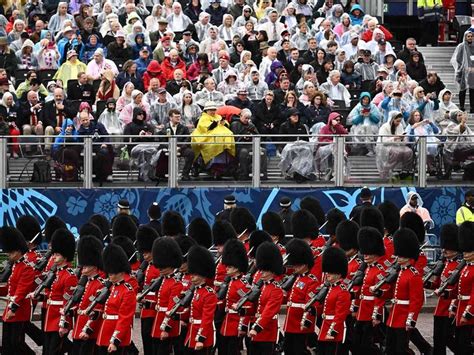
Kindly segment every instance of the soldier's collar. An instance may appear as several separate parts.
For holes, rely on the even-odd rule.
[[[16,261],[14,262],[17,264],[23,262],[25,259],[24,255],[23,255]]]
[[[125,279],[123,279],[117,282],[113,283],[114,286],[117,286],[125,283]]]
[[[97,274],[96,274],[92,276],[88,277],[88,281],[89,279],[90,281],[98,279],[100,276],[98,272]]]

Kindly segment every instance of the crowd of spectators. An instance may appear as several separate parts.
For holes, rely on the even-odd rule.
[[[159,3],[149,0],[58,2],[47,0],[29,0],[23,7],[2,7],[5,16],[0,15],[0,134],[10,136],[9,154],[12,158],[40,152],[60,165],[71,164],[80,167],[81,135],[93,135],[95,159],[101,159],[94,176],[104,179],[111,175],[114,159],[132,159],[141,168],[140,179],[146,180],[166,172],[167,147],[155,144],[151,150],[149,141],[166,143],[171,135],[189,135],[179,141],[178,156],[185,160],[181,178],[187,180],[204,170],[217,179],[226,173],[244,181],[251,177],[251,134],[282,135],[264,138],[262,176],[266,179],[266,161],[269,156],[281,156],[280,168],[285,176],[302,180],[315,177],[318,172],[327,180],[333,176],[334,135],[349,135],[345,154],[376,156],[381,178],[391,178],[396,170],[409,170],[416,153],[415,142],[419,136],[429,136],[428,169],[433,171],[439,134],[466,134],[464,141],[447,138],[445,160],[447,178],[455,161],[473,156],[474,144],[464,111],[465,92],[458,108],[452,101],[452,95],[435,72],[428,70],[413,38],[408,38],[403,48],[394,41],[394,36],[377,18],[366,13],[356,0],[274,0],[197,0]],[[125,147],[108,135],[132,135]],[[300,164],[294,163],[295,157],[306,158]],[[34,135],[46,135],[45,139],[35,139]],[[19,135],[27,136],[19,145]]]

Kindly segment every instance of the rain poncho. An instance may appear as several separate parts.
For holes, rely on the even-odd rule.
[[[111,135],[119,135],[123,134],[123,129],[122,124],[119,118],[119,113],[116,111],[112,111],[112,112],[107,109],[105,109],[101,114],[98,120],[98,122],[104,125],[104,126]]]
[[[451,91],[447,89],[442,89],[438,96],[439,104],[439,108],[438,113],[435,118],[436,124],[440,127],[441,131],[444,131],[450,121],[449,118],[449,112],[456,110],[459,110],[458,106],[452,102],[452,96],[448,101],[444,101],[443,97],[444,97],[446,93],[451,93]]]
[[[424,118],[428,119],[434,123],[435,118],[437,115],[437,111],[439,108],[439,103],[437,98],[426,101],[423,96],[423,98],[418,100],[418,93],[424,89],[420,86],[419,86],[414,89],[413,96],[414,97],[412,102],[410,111],[417,110],[422,113]]]
[[[407,212],[413,212],[417,214],[422,218],[423,222],[428,224],[430,228],[430,229],[434,228],[434,223],[432,219],[431,218],[429,211],[425,208],[423,206],[423,201],[418,193],[414,191],[409,191],[406,197],[406,205],[403,206],[400,211],[400,216],[402,216]],[[409,202],[411,202],[410,201],[414,195],[416,195],[418,199],[417,200],[418,202],[416,207],[412,207]]]
[[[432,159],[437,154],[437,150],[439,141],[440,140],[434,136],[441,133],[439,128],[432,122],[427,123],[429,124],[423,124],[415,128],[414,129],[412,125],[408,125],[405,130],[407,134],[408,140],[411,142],[415,142],[416,138],[422,136],[427,136],[427,152],[428,156]]]
[[[465,90],[469,88],[474,88],[474,40],[470,45],[466,40],[466,35],[473,32],[474,29],[472,28],[465,32],[463,38],[463,42],[458,45],[455,50],[451,59],[450,64],[454,67],[455,71],[455,78],[460,90]]]
[[[200,154],[207,165],[212,159],[217,157],[222,153],[226,151],[231,155],[235,157],[235,143],[233,133],[224,125],[220,123],[222,119],[219,115],[212,116],[205,112],[204,111],[199,120],[198,125],[192,134],[192,148],[197,158]]]
[[[400,98],[387,96],[380,104],[380,108],[382,109],[383,119],[383,124],[389,120],[389,113],[392,111],[398,111],[402,112],[404,119],[402,123],[404,127],[407,126],[405,122],[409,119],[410,105],[403,97]]]
[[[293,178],[295,173],[307,178],[311,175],[315,173],[314,156],[315,147],[314,143],[301,140],[298,140],[294,142],[286,144],[281,153],[281,160],[278,165],[282,172],[286,177]]]
[[[362,92],[360,95],[360,102],[353,108],[348,117],[348,123],[352,125],[350,134],[353,138],[354,142],[362,143],[366,143],[365,145],[369,152],[373,152],[374,148],[373,143],[375,143],[377,132],[378,132],[381,115],[378,109],[374,104],[370,103],[371,95],[367,92]],[[369,99],[369,105],[362,105],[362,99],[367,96]],[[353,146],[357,150],[363,147],[365,144],[357,144]],[[364,136],[357,136],[362,135]]]

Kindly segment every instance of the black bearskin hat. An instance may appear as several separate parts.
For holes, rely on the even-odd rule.
[[[132,239],[131,241],[128,237],[119,235],[120,236],[117,236],[112,239],[112,243],[117,245],[121,247],[125,252],[127,256],[127,257],[130,261],[128,262],[131,264],[135,263],[137,260],[137,256],[136,249],[133,244]]]
[[[103,270],[103,265],[102,256],[103,246],[101,241],[93,236],[89,235],[85,235],[79,239],[77,248],[78,258],[78,264],[82,266],[95,266],[99,269]]]
[[[268,232],[272,236],[276,236],[280,240],[285,237],[285,227],[283,221],[281,217],[278,213],[271,211],[267,211],[262,217],[262,229]]]
[[[399,228],[400,222],[400,212],[398,207],[392,202],[387,200],[379,204],[377,207],[383,216],[384,222],[384,227],[391,236]]]
[[[303,239],[315,239],[319,234],[319,226],[317,221],[313,214],[307,210],[304,209],[297,211],[293,214],[291,222],[293,234],[294,238]]]
[[[186,230],[185,223],[182,217],[178,212],[172,211],[168,211],[163,214],[162,220],[162,232],[163,236],[171,236],[186,235]]]
[[[137,230],[137,226],[132,218],[129,215],[121,214],[116,216],[115,220],[113,221],[112,230],[112,238],[119,236],[126,236],[134,242]]]
[[[359,227],[357,223],[350,220],[346,220],[339,223],[336,229],[335,235],[340,247],[344,250],[347,251],[351,249],[359,250],[357,236],[358,235]]]
[[[104,267],[104,271],[108,274],[116,274],[122,272],[127,273],[131,273],[131,268],[128,259],[127,255],[123,249],[118,245],[111,242],[104,250],[102,254],[103,261]]]
[[[69,261],[71,261],[74,259],[75,251],[75,247],[76,247],[74,235],[70,231],[66,229],[58,229],[53,233],[51,240],[51,249],[52,253],[60,253],[63,257]]]
[[[210,248],[212,244],[212,231],[210,226],[206,220],[201,217],[199,217],[192,220],[188,228],[188,236],[195,240],[197,244],[202,246],[206,248]]]
[[[406,228],[400,228],[395,232],[393,236],[394,250],[394,255],[398,256],[417,260],[420,252],[420,247],[418,239],[415,233],[412,229]]]
[[[327,234],[331,236],[331,235],[335,235],[336,231],[336,229],[339,223],[346,220],[346,217],[344,213],[338,209],[336,208],[332,208],[334,209],[329,210],[327,214],[327,222],[325,227],[326,233]]]
[[[32,242],[37,245],[41,244],[42,240],[41,226],[40,225],[36,218],[30,215],[26,215],[19,217],[16,223],[16,227],[22,234],[24,238],[27,242]]]
[[[209,279],[213,279],[215,275],[215,261],[212,255],[209,250],[201,246],[196,245],[192,247],[189,251],[188,258],[188,273],[201,276]]]
[[[358,233],[357,240],[358,238],[359,249],[360,253],[364,255],[374,255],[383,256],[385,253],[385,248],[383,240],[383,236],[380,231],[373,227],[361,227]]]
[[[169,268],[179,268],[183,262],[182,253],[180,247],[177,242],[173,237],[162,237],[155,240],[152,247],[153,257],[153,262],[154,266],[160,269]]]
[[[325,221],[326,217],[324,211],[321,206],[319,201],[313,197],[309,196],[303,198],[300,203],[300,209],[304,209],[309,211],[316,219],[318,225],[322,225]]]
[[[183,256],[183,262],[187,262],[187,255],[191,247],[197,245],[196,241],[188,236],[182,235],[181,236],[175,237],[175,239],[179,246],[181,250],[181,252]]]
[[[458,235],[459,249],[462,252],[470,252],[474,251],[474,222],[468,221],[464,221],[459,227]]]
[[[271,238],[270,234],[265,231],[261,230],[255,230],[250,234],[249,239],[249,254],[251,257],[255,257],[257,251],[259,246],[264,242],[272,242],[272,238]]]
[[[423,244],[426,236],[426,232],[422,218],[414,212],[406,212],[401,216],[400,221],[400,228],[408,228],[412,230],[416,234],[419,244]]]
[[[248,269],[248,261],[247,252],[242,242],[236,239],[231,239],[225,243],[223,250],[222,259],[222,263],[227,266],[232,266],[238,269],[242,273],[246,273]]]
[[[459,231],[459,227],[455,224],[453,223],[449,223],[451,224],[446,224],[441,226],[440,233],[440,245],[442,249],[455,251],[459,251],[458,236]]]
[[[364,208],[363,207],[360,216],[360,227],[373,227],[377,229],[382,235],[385,235],[385,229],[384,224],[385,226],[384,218],[381,212],[377,207],[373,206],[368,206]]]
[[[322,271],[325,273],[340,274],[343,278],[346,277],[348,269],[348,263],[345,252],[341,249],[337,247],[330,247],[324,251],[322,257]]]
[[[236,232],[238,236],[245,231],[248,235],[256,229],[256,222],[254,217],[250,211],[246,208],[240,207],[234,207],[230,215],[230,221]]]
[[[138,251],[142,253],[145,252],[151,252],[152,250],[155,239],[159,238],[159,236],[155,229],[151,227],[144,225],[139,227],[136,234],[137,246]]]
[[[89,235],[93,236],[100,240],[102,243],[103,239],[103,234],[99,227],[91,222],[86,223],[80,227],[79,234],[81,239],[84,236]]]
[[[103,238],[111,233],[111,228],[110,223],[106,217],[100,214],[95,214],[90,217],[89,222],[95,224],[101,230],[102,234],[102,238]]]
[[[287,262],[288,265],[307,265],[310,270],[314,264],[314,259],[313,254],[311,248],[307,242],[303,240],[299,239],[292,238],[285,246],[288,257]]]
[[[28,251],[28,247],[24,237],[18,229],[13,227],[8,226],[0,227],[0,245],[2,245],[3,252],[7,253],[16,251],[20,251],[23,254]]]
[[[45,224],[44,231],[45,242],[50,243],[51,241],[52,236],[57,229],[67,229],[66,223],[60,218],[56,216],[53,216],[49,217]]]
[[[227,240],[236,238],[236,232],[233,227],[229,222],[221,220],[217,220],[214,224],[212,228],[213,244],[217,246],[220,245],[224,245],[227,241]]]
[[[280,275],[284,273],[283,260],[279,248],[275,244],[271,242],[263,242],[258,248],[256,252],[256,265],[258,270],[271,272],[277,275]]]

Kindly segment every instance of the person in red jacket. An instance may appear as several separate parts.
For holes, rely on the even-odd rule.
[[[474,326],[474,241],[473,237],[474,233],[474,222],[467,221],[462,223],[459,228],[458,240],[459,244],[459,248],[462,252],[465,265],[461,272],[457,289],[458,294],[456,306],[454,307],[456,328],[455,334],[456,348],[455,354],[472,354],[474,350],[472,346],[472,333]]]
[[[458,254],[459,249],[458,242],[458,226],[455,223],[442,225],[440,232],[440,245],[442,249],[444,261],[444,267],[440,275],[434,275],[424,283],[424,288],[433,289],[438,297],[437,305],[434,312],[433,333],[433,345],[435,354],[446,354],[447,346],[454,354],[455,350],[454,335],[455,327],[452,321],[449,317],[449,308],[451,301],[456,299],[457,295],[457,289],[456,284],[452,285],[446,287],[442,293],[437,289],[447,280],[450,275],[459,265]]]
[[[0,243],[3,249],[3,252],[7,253],[9,262],[13,264],[10,277],[7,283],[7,303],[2,316],[3,323],[2,340],[2,352],[6,354],[13,354],[17,353],[26,354],[34,354],[34,352],[25,342],[25,332],[27,324],[30,322],[31,312],[31,300],[26,297],[34,288],[35,271],[24,255],[28,250],[26,242],[23,236],[17,229],[10,227],[2,227],[0,230]]]
[[[161,284],[155,293],[155,306],[156,314],[151,332],[151,336],[153,339],[153,354],[162,355],[173,353],[173,345],[176,344],[180,331],[179,320],[171,319],[167,318],[167,312],[171,310],[175,304],[175,299],[179,296],[182,291],[183,287],[182,283],[177,280],[176,271],[182,264],[182,255],[181,250],[177,242],[171,237],[158,238],[154,243],[152,251],[153,255],[153,264],[159,269],[161,280]]]
[[[321,354],[336,354],[341,346],[344,340],[346,329],[345,321],[350,312],[351,301],[351,297],[343,282],[347,274],[348,264],[345,253],[342,249],[335,247],[330,247],[324,251],[322,258],[322,270],[325,274],[326,279],[330,286],[326,297],[324,303],[322,316],[323,320],[318,339]]]
[[[130,283],[126,282],[127,278],[131,271],[127,256],[122,248],[116,244],[110,243],[104,250],[102,254],[104,266],[104,270],[108,275],[108,279],[112,283],[109,296],[104,306],[103,320],[97,338],[98,354],[104,354],[113,353],[120,354],[125,352],[131,341],[133,322],[136,306],[136,294],[134,288]]]
[[[399,209],[393,202],[389,201],[384,201],[377,206],[383,217],[385,233],[383,238],[385,247],[385,255],[388,261],[392,261],[394,249],[393,244],[393,240],[392,236],[399,227],[400,222],[400,218]]]
[[[310,247],[305,241],[298,239],[293,239],[287,244],[286,249],[288,254],[287,265],[291,266],[297,276],[289,293],[287,299],[287,313],[283,328],[285,335],[284,352],[288,354],[304,354],[307,352],[308,340],[308,335],[314,332],[315,323],[315,319],[314,315],[308,316],[306,324],[302,324],[305,304],[310,300],[320,283],[313,275],[309,273],[314,263],[313,255]]]
[[[261,273],[260,280],[264,282],[261,287],[261,291],[256,305],[255,314],[255,321],[251,326],[248,335],[251,339],[248,351],[252,354],[257,354],[268,355],[273,354],[278,338],[278,316],[284,296],[282,290],[277,282],[275,282],[275,277],[283,274],[284,270],[282,257],[278,248],[274,243],[268,241],[261,243],[256,252],[256,264],[257,268]]]
[[[102,318],[97,317],[97,319],[89,321],[89,317],[85,313],[85,311],[91,303],[91,299],[96,295],[97,291],[104,287],[102,253],[103,246],[101,241],[92,235],[87,235],[79,239],[77,250],[78,256],[78,263],[82,268],[82,276],[87,276],[87,282],[84,288],[84,292],[76,310],[77,317],[75,321],[72,334],[73,344],[73,354],[90,354],[94,353],[96,341]]]
[[[413,330],[416,326],[416,322],[424,301],[424,296],[422,276],[413,265],[419,257],[419,243],[416,235],[411,229],[405,228],[401,228],[395,232],[393,237],[394,243],[394,255],[398,257],[398,263],[401,267],[394,289],[392,304],[387,322],[386,335],[386,352],[388,355],[405,353],[409,353],[409,332]]]
[[[240,343],[241,341],[240,334],[241,317],[238,312],[231,307],[240,300],[241,295],[249,291],[250,287],[244,276],[248,269],[248,259],[247,252],[242,242],[235,239],[230,239],[225,243],[222,256],[222,262],[226,268],[226,282],[219,289],[217,293],[218,299],[224,301],[224,309],[225,313],[223,321],[219,331],[221,335],[221,340],[218,349],[218,353],[224,355],[235,355],[240,354]]]
[[[154,228],[144,225],[139,227],[136,234],[137,246],[138,251],[143,255],[143,258],[148,264],[144,272],[143,290],[147,289],[154,280],[160,276],[160,272],[153,261],[152,249],[154,241],[160,237],[158,233]],[[141,309],[140,313],[141,327],[141,334],[143,346],[143,350],[145,354],[152,354],[153,345],[151,333],[156,315],[155,305],[156,307],[156,291],[150,291],[142,300],[138,305]]]
[[[161,67],[163,76],[166,81],[174,79],[174,74],[175,70],[180,69],[182,72],[181,79],[186,79],[186,66],[185,62],[181,59],[177,50],[173,49],[169,51],[169,56],[164,58],[164,59],[161,63]]]
[[[146,91],[148,91],[150,83],[151,78],[157,78],[160,82],[160,87],[164,87],[166,84],[166,80],[163,74],[162,68],[161,67],[158,61],[154,60],[153,60],[148,64],[147,68],[142,77],[145,92]]]
[[[186,354],[210,354],[215,340],[215,331],[213,321],[217,303],[217,297],[212,287],[210,286],[215,275],[215,262],[213,257],[209,250],[201,246],[196,245],[189,250],[188,257],[188,271],[191,276],[191,280],[192,284],[195,288],[190,307],[190,313],[189,324],[185,341]]]
[[[43,331],[45,332],[44,339],[43,350],[45,354],[57,354],[68,350],[72,346],[66,334],[71,330],[68,328],[60,328],[61,310],[65,303],[72,295],[78,280],[73,270],[70,266],[74,258],[75,250],[75,239],[72,233],[66,229],[59,229],[54,232],[51,241],[51,247],[52,255],[56,269],[56,277],[52,285],[47,302],[47,307]],[[73,325],[71,316],[66,316],[65,320],[69,325]]]

